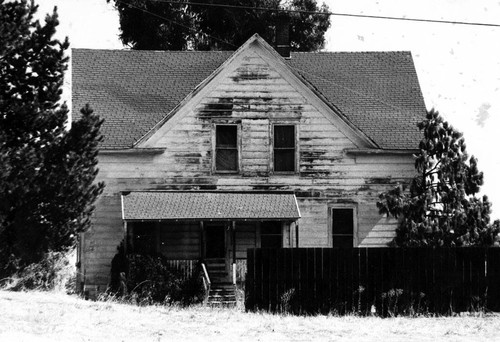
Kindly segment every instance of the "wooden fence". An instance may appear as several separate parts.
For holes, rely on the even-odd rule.
[[[382,316],[407,313],[445,313],[484,309],[500,312],[500,248],[411,249],[393,248],[364,248],[344,249],[322,248],[299,248],[297,249],[247,249],[247,274],[245,288],[246,296],[245,305],[247,310],[286,311],[300,313],[330,312],[367,314],[376,313]]]

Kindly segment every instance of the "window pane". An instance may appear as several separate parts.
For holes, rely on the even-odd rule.
[[[295,150],[293,149],[275,149],[274,152],[274,171],[295,171]]]
[[[219,147],[237,147],[237,126],[218,125],[217,127],[216,125],[216,146]]]
[[[261,223],[261,248],[282,248],[282,223],[279,221],[265,221]]]
[[[261,234],[280,234],[280,236],[282,232],[281,223],[280,221],[263,221],[261,225]]]
[[[216,170],[221,171],[237,171],[237,167],[238,163],[237,164],[238,156],[237,149],[218,149],[216,152]]]
[[[295,148],[295,129],[293,125],[284,126],[278,125],[274,125],[274,148]]]
[[[353,246],[353,237],[351,236],[333,236],[333,247],[336,248],[352,248]]]
[[[354,223],[353,218],[354,210],[351,208],[333,208],[332,211],[332,225],[333,247],[353,248],[354,230]]]
[[[151,222],[138,222],[133,224],[133,239],[134,253],[141,254],[151,254],[155,252],[156,248],[156,243],[155,224]]]
[[[333,223],[332,225],[333,229],[333,234],[346,234],[353,235],[353,209],[332,209]]]
[[[264,248],[281,248],[282,246],[282,236],[280,235],[262,235],[261,238],[261,247]]]

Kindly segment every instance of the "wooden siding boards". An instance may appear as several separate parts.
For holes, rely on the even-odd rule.
[[[302,217],[299,221],[300,247],[331,247],[328,229],[328,207],[338,203],[353,203],[357,205],[357,226],[356,239],[360,246],[384,246],[393,238],[396,222],[380,216],[375,204],[379,193],[414,176],[413,158],[409,155],[347,155],[344,150],[370,147],[365,141],[334,113],[324,105],[291,73],[284,75],[283,68],[272,55],[256,45],[241,51],[201,89],[147,139],[143,140],[138,146],[166,149],[160,154],[100,154],[98,180],[106,182],[105,191],[97,206],[92,228],[85,234],[82,263],[87,283],[106,286],[109,276],[111,259],[124,235],[121,217],[120,192],[126,190],[191,190],[262,191],[285,190],[295,192]],[[236,174],[218,174],[213,172],[213,125],[219,123],[232,123],[240,126],[240,171]],[[290,175],[273,174],[271,166],[272,132],[270,128],[272,123],[295,123],[298,133],[298,170]],[[238,258],[244,257],[245,247],[255,247],[256,235],[249,225],[238,226],[236,237]],[[193,249],[183,257],[197,257],[196,245],[199,237],[189,244]],[[289,237],[295,242],[295,231]]]

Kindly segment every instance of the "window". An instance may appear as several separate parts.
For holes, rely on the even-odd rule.
[[[295,172],[295,125],[274,125],[273,139],[274,159],[274,171],[279,172]]]
[[[223,171],[238,172],[238,160],[237,125],[216,125],[215,129],[216,133],[215,156],[215,170],[225,172]]]
[[[333,241],[333,247],[352,248],[354,244],[354,240],[355,222],[354,218],[355,210],[354,208],[331,208],[332,235]]]
[[[265,221],[261,223],[261,248],[282,248],[282,230],[281,226],[282,226],[280,221]]]
[[[132,244],[134,253],[146,255],[153,254],[156,252],[156,230],[155,223],[151,222],[134,222],[132,228],[133,226]]]

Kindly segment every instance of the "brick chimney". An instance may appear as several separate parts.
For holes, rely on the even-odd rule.
[[[290,30],[290,17],[286,14],[282,14],[277,17],[275,36],[276,51],[285,58],[290,58],[290,40],[289,36]]]

